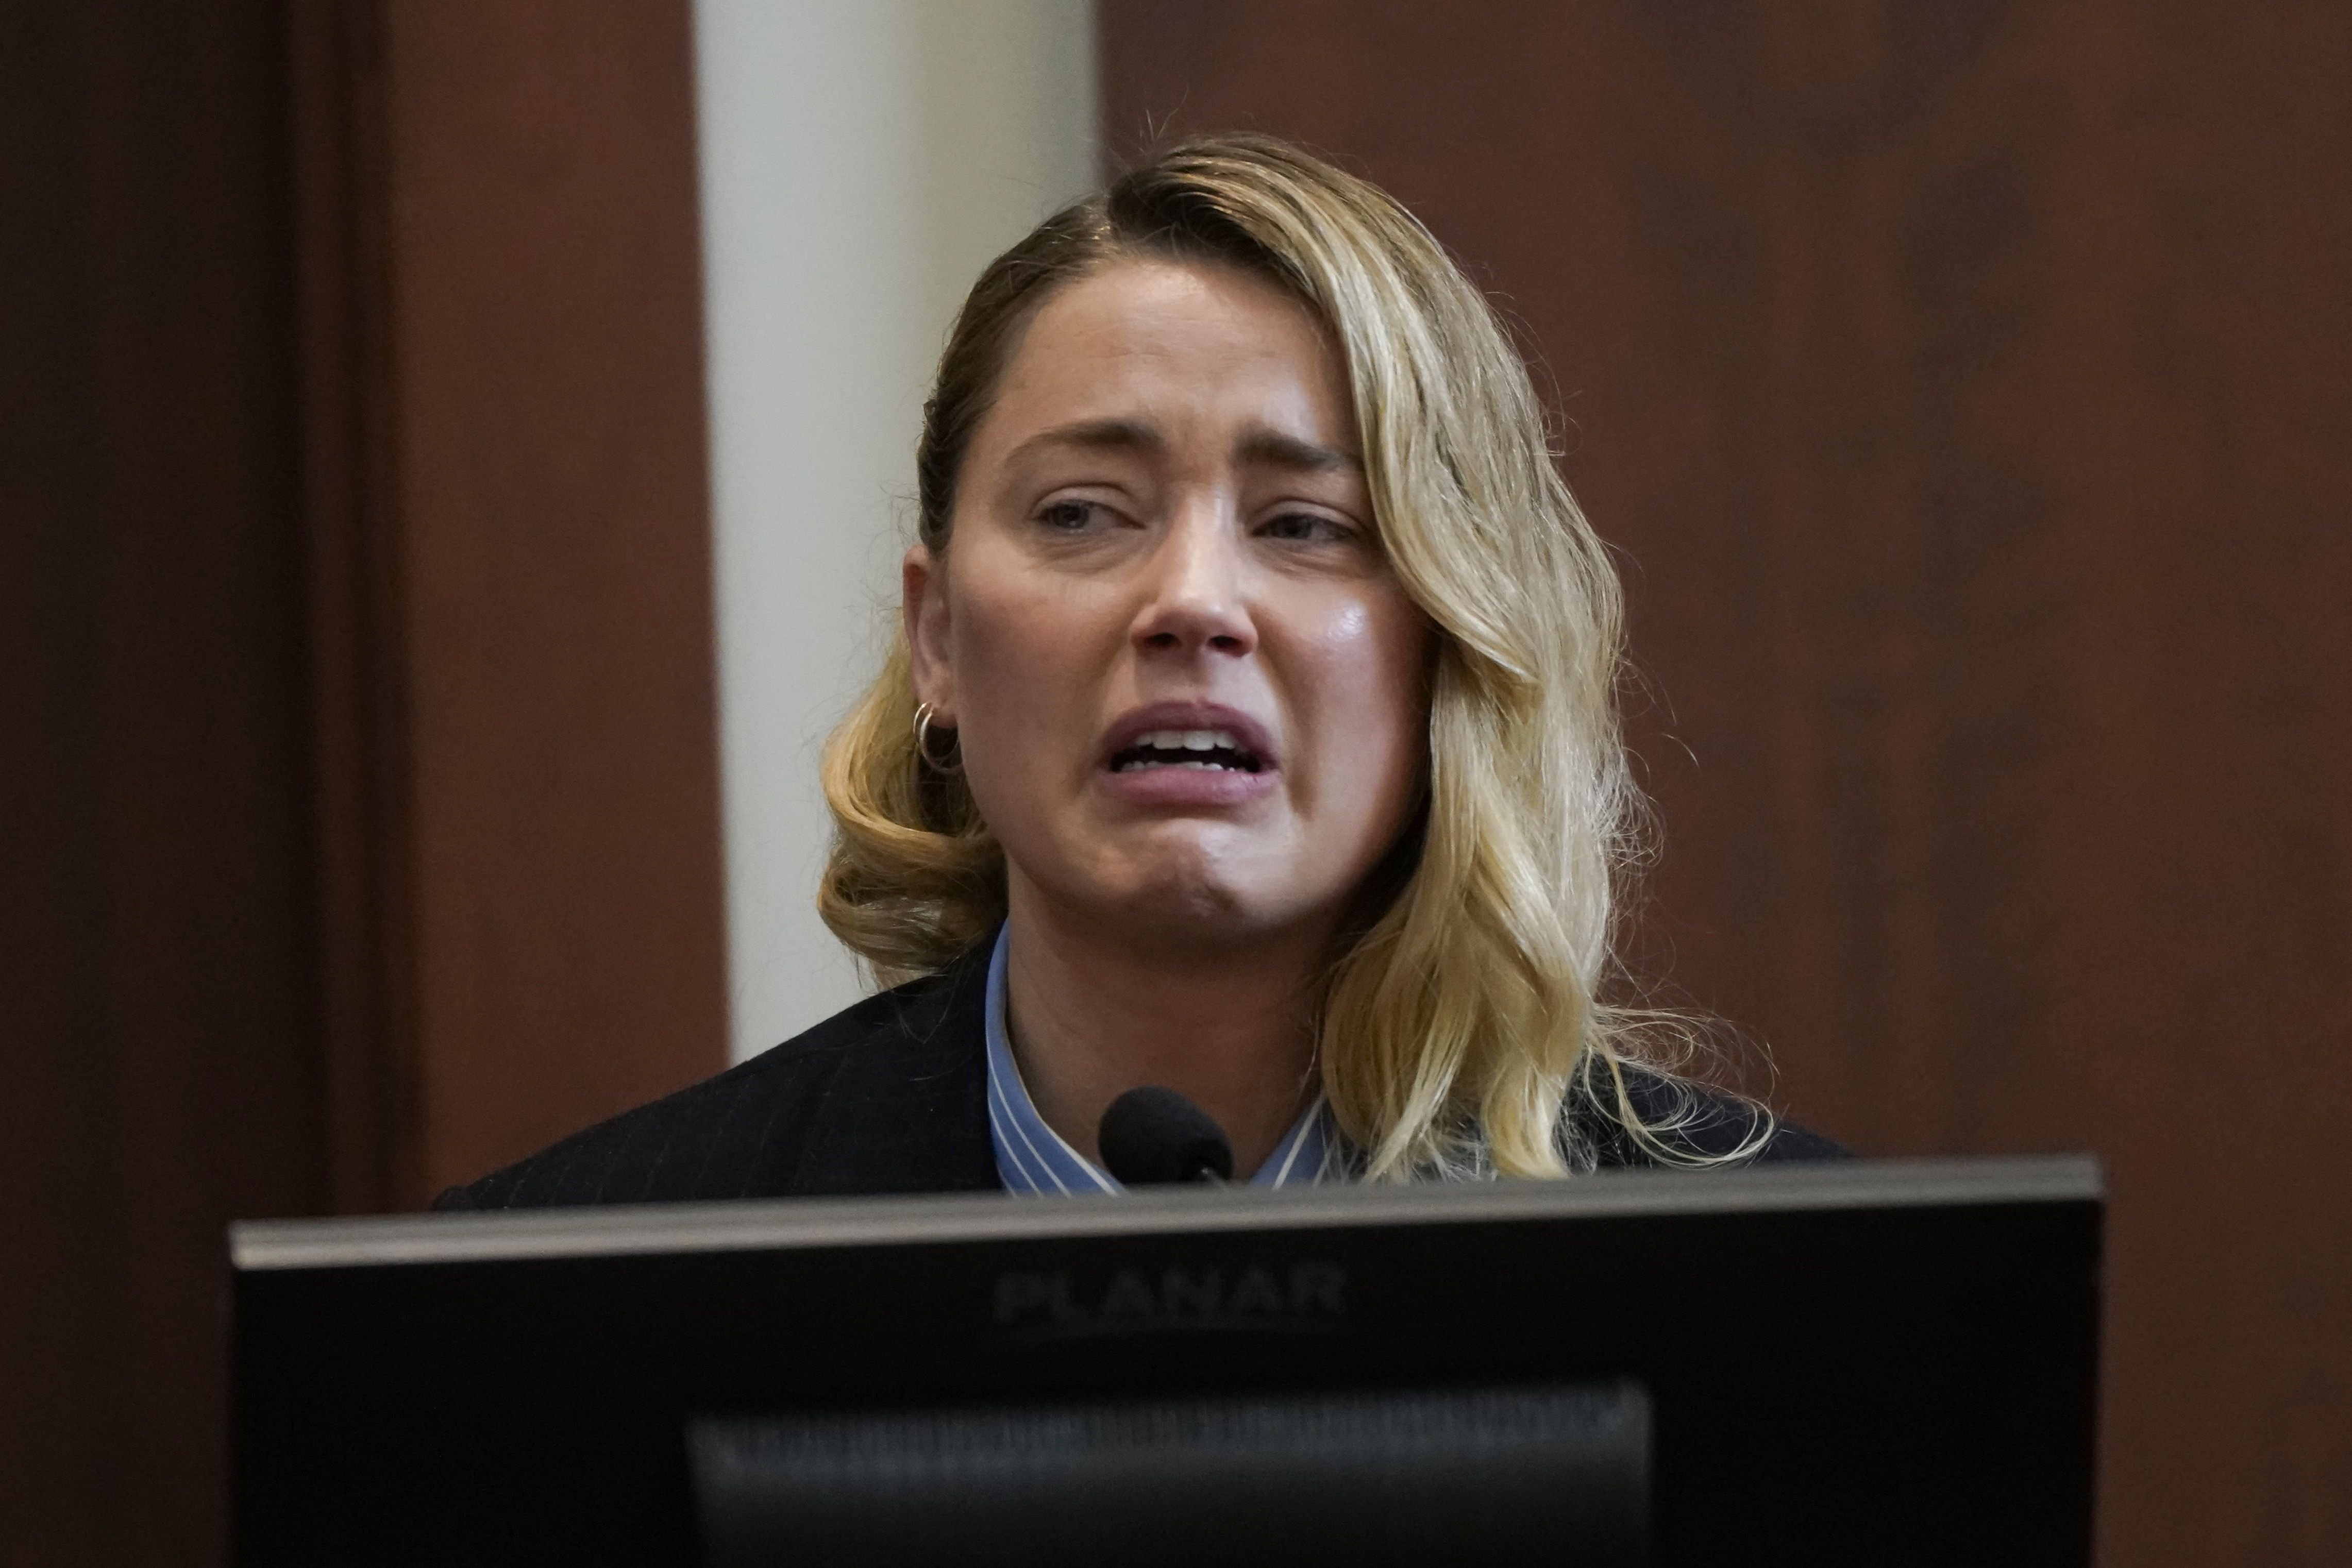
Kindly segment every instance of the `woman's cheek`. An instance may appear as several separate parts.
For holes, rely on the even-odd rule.
[[[1392,601],[1356,600],[1337,608],[1329,618],[1324,643],[1324,689],[1339,699],[1331,715],[1339,730],[1336,753],[1344,759],[1357,800],[1383,843],[1418,791],[1425,750],[1426,706],[1423,673],[1430,632],[1424,615],[1398,591]]]
[[[1373,613],[1371,606],[1364,602],[1351,601],[1341,604],[1330,618],[1324,640],[1334,651],[1344,655],[1361,655],[1372,637]]]
[[[1001,833],[1024,838],[1023,825],[1052,813],[1059,774],[1071,771],[1073,756],[1085,754],[1092,737],[1072,735],[1071,703],[1085,685],[1070,666],[1073,638],[1055,624],[1046,607],[996,600],[974,605],[962,624],[959,685],[963,695],[970,786],[985,819]]]

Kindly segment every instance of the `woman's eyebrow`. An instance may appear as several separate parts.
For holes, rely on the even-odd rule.
[[[1360,471],[1360,461],[1354,454],[1262,427],[1245,434],[1235,446],[1239,463],[1315,472],[1338,471]]]
[[[1023,441],[1009,455],[1008,461],[1016,461],[1045,448],[1063,446],[1092,450],[1120,450],[1155,455],[1166,451],[1167,440],[1157,428],[1146,422],[1121,417],[1073,423],[1043,431]],[[1244,433],[1235,444],[1234,457],[1241,465],[1272,466],[1306,472],[1360,471],[1361,462],[1351,453],[1261,426]]]
[[[1154,427],[1139,421],[1113,418],[1079,422],[1045,430],[1024,441],[1009,455],[1008,461],[1015,461],[1048,446],[1070,446],[1097,450],[1125,450],[1154,454],[1165,449],[1165,440]]]

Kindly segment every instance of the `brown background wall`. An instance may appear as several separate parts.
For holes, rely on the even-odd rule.
[[[210,1561],[218,1549],[222,1368],[213,1301],[221,1224],[229,1215],[315,1208],[324,1198],[303,831],[307,784],[291,284],[278,29],[268,10],[100,4],[0,6],[0,1563],[173,1563]]]
[[[218,7],[79,0],[0,6],[0,1563],[208,1564],[223,1549],[222,1227],[236,1217],[396,1207],[723,1064],[726,1040],[688,0],[257,0]]]
[[[582,1126],[721,1069],[727,1029],[690,7],[684,0],[510,0],[457,7],[414,0],[383,7],[381,58],[389,212],[392,441],[404,609],[416,1038],[426,1044],[415,1136],[423,1191],[474,1177]]]
[[[1108,0],[1102,10],[1106,127],[1124,149],[1160,129],[1267,129],[1324,147],[1400,193],[1519,319],[1559,386],[1572,483],[1630,570],[1636,656],[1654,688],[1635,736],[1668,835],[1643,946],[1650,969],[1769,1042],[1779,1103],[1870,1154],[2095,1149],[2114,1181],[2101,1544],[2106,1564],[2325,1564],[2352,1553],[2352,11],[2324,0],[2243,8],[2097,0],[2056,5],[1417,4],[1406,0]]]
[[[391,1],[294,11],[310,470],[329,903],[348,917],[328,932],[343,1207],[411,1207],[582,1126],[720,1068],[727,1047],[690,16],[686,0],[508,0],[459,6]]]

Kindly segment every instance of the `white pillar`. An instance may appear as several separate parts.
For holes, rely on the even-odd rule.
[[[862,992],[853,963],[814,915],[814,892],[830,830],[815,776],[821,740],[877,666],[913,506],[912,453],[921,402],[951,314],[982,266],[1045,214],[1092,187],[1097,177],[1093,11],[1089,0],[698,0],[695,6],[732,1043],[739,1061],[840,1009]]]

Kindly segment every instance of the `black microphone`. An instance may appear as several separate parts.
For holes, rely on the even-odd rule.
[[[1232,1175],[1233,1158],[1229,1142],[1216,1122],[1182,1094],[1165,1087],[1147,1086],[1129,1091],[1111,1103],[1098,1127],[1098,1147],[1108,1172],[1124,1186],[1223,1182]]]

